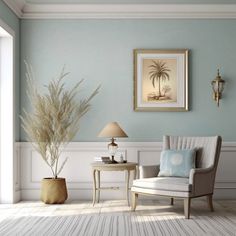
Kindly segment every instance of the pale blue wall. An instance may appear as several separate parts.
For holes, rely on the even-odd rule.
[[[15,139],[17,142],[20,138],[20,124],[19,120],[20,102],[20,62],[19,64],[20,56],[20,21],[12,11],[1,1],[0,2],[0,19],[9,26],[10,26],[15,33],[15,115],[16,113],[15,120]]]
[[[92,103],[92,109],[81,122],[81,129],[75,140],[80,141],[98,141],[97,134],[108,121],[117,120],[129,135],[129,140],[140,141],[161,140],[163,134],[202,135],[212,135],[219,134],[223,136],[224,141],[236,141],[236,135],[236,24],[236,20],[23,20],[21,27],[21,61],[25,59],[33,65],[37,79],[37,83],[41,86],[58,73],[64,64],[71,73],[67,83],[73,84],[82,78],[86,79],[82,92],[83,96],[92,91],[97,85],[102,84],[101,92]],[[134,48],[158,49],[163,48],[190,48],[189,73],[190,84],[189,89],[190,112],[133,112],[133,52]],[[212,99],[212,94],[210,82],[216,75],[216,71],[219,66],[223,77],[227,82],[224,97],[219,109]],[[23,63],[21,63],[22,72],[21,95],[21,108],[28,108],[25,90],[25,71]],[[21,131],[21,141],[25,140],[25,133]]]

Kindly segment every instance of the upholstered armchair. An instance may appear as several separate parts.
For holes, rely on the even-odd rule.
[[[180,198],[184,199],[184,208],[185,218],[189,219],[190,215],[190,209],[191,199],[203,196],[206,196],[210,210],[213,211],[212,197],[214,192],[215,177],[220,153],[222,140],[220,136],[210,137],[192,137],[170,136],[163,136],[163,150],[174,149],[174,150],[191,149],[196,148],[196,169],[191,169],[189,178],[173,177],[158,177],[159,169],[160,166],[139,166],[139,179],[134,180],[131,190],[131,209],[134,211],[137,205],[138,195],[157,195],[166,196],[171,198],[171,205],[174,205],[174,198]]]

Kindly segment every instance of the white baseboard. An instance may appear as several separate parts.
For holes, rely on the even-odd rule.
[[[64,150],[62,154],[62,160],[69,155],[69,159],[65,166],[64,170],[62,171],[61,176],[66,178],[69,195],[69,200],[90,200],[92,196],[92,174],[90,164],[93,160],[94,156],[107,155],[107,142],[77,142],[73,143],[70,143]],[[34,151],[30,143],[17,143],[16,148],[17,158],[18,158],[15,176],[17,176],[16,183],[16,188],[21,196],[21,200],[39,200],[40,194],[40,182],[42,178],[47,177],[51,175],[50,171],[42,160],[38,153]],[[214,197],[224,199],[236,199],[236,173],[235,169],[236,163],[236,142],[226,142],[228,143],[223,143],[221,155],[217,172]],[[159,163],[160,153],[162,149],[162,142],[123,142],[119,144],[119,150],[130,162],[136,162],[140,165],[150,165]],[[124,186],[124,173],[118,171],[114,176],[114,172],[103,172],[101,175],[101,181],[104,186]],[[120,199],[124,198],[124,192],[120,191],[108,191],[108,190],[101,193],[102,199]]]

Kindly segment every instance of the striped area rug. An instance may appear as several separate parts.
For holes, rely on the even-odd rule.
[[[44,205],[40,203],[21,204],[14,208],[11,206],[0,207],[0,235],[9,236],[17,235],[38,236],[68,235],[99,236],[141,236],[172,235],[176,236],[193,235],[199,236],[204,235],[236,235],[236,213],[228,206],[223,207],[217,204],[218,212],[210,213],[199,203],[199,207],[195,205],[191,219],[189,220],[184,219],[182,210],[182,206],[179,202],[173,209],[167,205],[150,205],[144,204],[137,208],[136,212],[130,212],[128,207],[118,202],[114,203],[100,205],[94,208],[89,204],[82,204],[77,203],[61,205]]]

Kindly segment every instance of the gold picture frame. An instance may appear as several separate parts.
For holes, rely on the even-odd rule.
[[[134,52],[134,111],[188,111],[188,49],[183,49],[167,50],[135,49]]]

